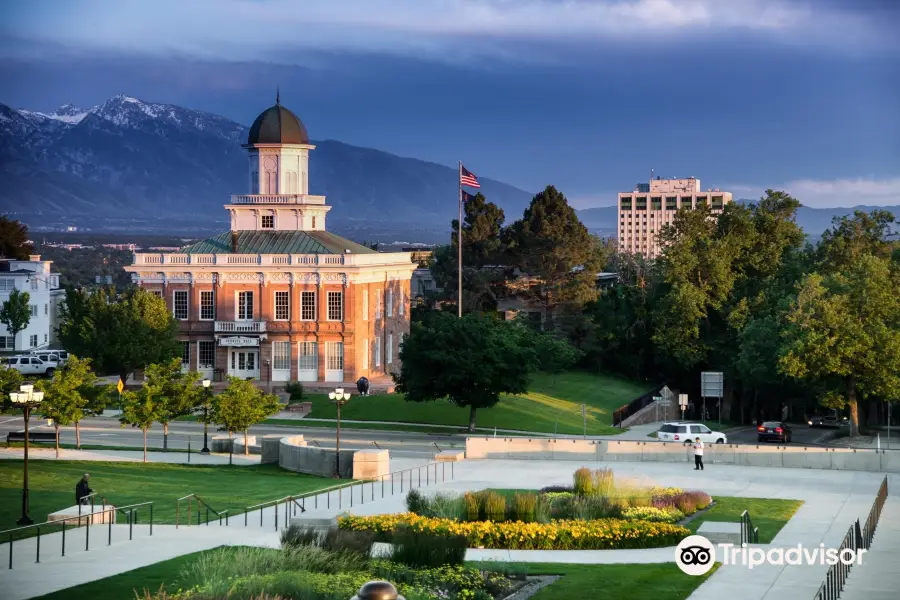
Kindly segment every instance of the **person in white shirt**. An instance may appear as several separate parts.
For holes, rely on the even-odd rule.
[[[697,437],[694,444],[695,470],[704,470],[703,459],[703,453],[704,445],[702,441]]]

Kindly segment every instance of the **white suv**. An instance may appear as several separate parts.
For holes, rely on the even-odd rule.
[[[40,357],[31,355],[17,356],[6,358],[6,368],[18,370],[23,375],[39,375],[52,376],[56,369],[58,363],[54,361],[50,362],[44,361]]]
[[[727,443],[727,438],[724,433],[713,431],[703,424],[683,422],[668,422],[662,425],[657,433],[657,439],[661,441],[669,441],[691,443],[698,437],[705,443]]]
[[[47,362],[55,362],[62,366],[68,361],[68,352],[61,350],[40,350],[38,351],[34,351],[29,354],[32,356],[36,356]]]

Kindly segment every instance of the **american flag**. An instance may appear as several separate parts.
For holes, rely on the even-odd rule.
[[[469,171],[463,166],[460,166],[460,185],[475,188],[480,188],[480,185],[475,175]]]
[[[462,199],[463,203],[467,203],[475,198],[475,196],[470,194],[465,191],[462,191]]]

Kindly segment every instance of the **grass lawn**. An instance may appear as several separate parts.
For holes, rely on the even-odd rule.
[[[674,562],[661,564],[614,564],[592,565],[564,564],[527,564],[527,575],[562,575],[561,579],[535,594],[531,600],[569,600],[601,597],[619,600],[682,600],[688,598],[696,588],[715,572],[715,568],[705,575],[697,577],[683,574]]]
[[[200,466],[134,462],[128,463],[36,460],[29,462],[30,516],[37,522],[45,521],[49,513],[74,504],[74,487],[85,471],[91,474],[91,487],[117,506],[154,501],[154,523],[174,523],[177,499],[195,492],[218,511],[227,509],[233,512],[250,505],[290,495],[308,492],[334,485],[333,479],[298,474],[280,469],[277,465],[228,466],[224,465]],[[2,460],[0,464],[0,530],[16,527],[15,521],[20,515],[22,479],[22,460]],[[148,515],[139,513],[139,519],[144,522]]]
[[[478,410],[476,424],[480,427],[551,433],[581,434],[583,430],[581,404],[586,404],[587,433],[596,435],[621,433],[622,429],[611,427],[612,414],[616,409],[649,391],[653,386],[648,383],[630,382],[610,376],[579,372],[572,372],[555,376],[543,374],[535,375],[529,392],[523,396],[502,396],[500,402],[494,408]],[[354,398],[342,408],[342,418],[369,421],[391,421],[445,425],[462,427],[468,424],[469,411],[444,401],[421,403],[407,403],[401,393]],[[336,419],[336,409],[324,394],[308,394],[303,400],[312,402],[311,418]]]
[[[745,509],[749,512],[753,525],[759,529],[759,543],[770,543],[781,529],[796,512],[804,502],[799,500],[771,499],[732,497],[717,497],[713,498],[716,504],[706,512],[696,518],[687,525],[691,531],[696,532],[698,527],[705,521],[730,522],[739,522],[741,514]]]
[[[685,600],[715,569],[703,577],[694,577],[683,574],[674,563],[638,565],[620,564],[608,565],[546,564],[537,563],[524,565],[529,575],[560,575],[561,579],[534,595],[533,600],[567,600],[596,597],[598,590],[603,590],[603,596],[619,600]],[[41,596],[38,600],[120,600],[134,597],[134,591],[146,589],[156,592],[165,584],[168,591],[175,591],[181,569],[202,553],[194,553],[110,577]],[[480,565],[489,567],[489,563]]]

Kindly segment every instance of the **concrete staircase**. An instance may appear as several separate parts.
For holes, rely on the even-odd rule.
[[[897,600],[900,596],[900,496],[888,496],[883,509],[870,550],[862,556],[862,564],[852,568],[840,600]]]

